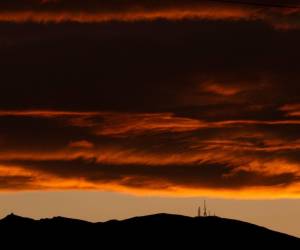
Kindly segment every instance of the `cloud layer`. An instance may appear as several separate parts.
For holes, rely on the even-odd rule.
[[[92,22],[127,21],[155,20],[159,19],[174,20],[188,19],[193,20],[262,20],[277,28],[298,28],[300,8],[298,1],[294,0],[284,1],[284,3],[266,0],[262,1],[248,1],[244,0],[236,1],[216,1],[206,0],[198,1],[192,0],[184,1],[180,0],[172,1],[168,0],[162,1],[152,1],[144,0],[140,1],[132,0],[123,1],[119,0],[115,1],[105,0],[58,0],[32,0],[28,1],[16,0],[11,1],[1,1],[0,6],[0,21],[19,22],[26,22],[30,21],[37,22],[68,22],[70,21],[87,23]]]
[[[199,195],[242,197],[300,197],[300,139],[299,54],[300,33],[298,29],[273,29],[280,24],[295,24],[293,17],[297,20],[298,10],[276,8],[266,9],[261,6],[237,5],[175,1],[154,2],[150,1],[122,1],[122,5],[113,4],[109,1],[91,1],[83,6],[83,1],[26,1],[0,1],[0,53],[1,58],[0,113],[0,190],[90,189],[124,191],[142,194]],[[76,23],[71,17],[78,12],[82,17],[103,16],[113,12],[115,22],[90,22]],[[141,13],[141,17],[132,22],[117,17],[133,11]],[[189,15],[189,11],[202,13],[200,18],[194,14],[176,21],[168,16],[178,12],[182,15]],[[53,19],[43,19],[46,23],[35,22],[47,12],[51,17],[64,22],[52,23]],[[162,14],[159,20],[149,20],[144,17],[158,11]],[[25,22],[20,22],[20,16],[30,12],[35,13]],[[69,15],[67,19],[57,19],[61,13]],[[6,16],[12,17],[9,22],[4,22]]]
[[[1,120],[13,120],[23,127],[21,130],[29,132],[34,139],[31,143],[19,141],[13,134],[6,133],[6,141],[9,137],[16,140],[17,145],[9,147],[0,154],[2,189],[27,189],[86,188],[128,190],[135,192],[149,191],[167,193],[185,193],[200,194],[204,192],[212,192],[216,195],[244,195],[252,190],[262,190],[256,196],[262,196],[270,193],[280,197],[299,195],[300,169],[298,161],[298,152],[300,148],[300,138],[286,138],[285,131],[300,126],[300,120],[282,120],[264,121],[242,120],[213,122],[195,119],[178,117],[167,113],[148,114],[138,113],[129,114],[125,113],[52,111],[30,111],[1,111]],[[34,130],[24,122],[24,118],[35,124],[45,121],[49,127],[42,126],[43,133],[37,139]],[[52,150],[40,148],[49,136],[54,137]],[[64,138],[55,138],[65,129],[78,131],[74,134],[64,134]],[[20,147],[23,143],[25,148],[16,150],[16,146]],[[73,121],[79,119],[80,123]],[[280,189],[281,193],[276,194]]]

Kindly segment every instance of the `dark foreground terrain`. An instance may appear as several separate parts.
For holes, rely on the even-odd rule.
[[[17,216],[12,214],[6,217],[0,221],[0,237],[2,244],[7,245],[7,243],[12,246],[16,244],[26,247],[33,247],[38,246],[39,250],[52,246],[52,249],[59,249],[59,246],[67,246],[71,247],[80,246],[85,246],[81,249],[104,249],[120,246],[125,249],[135,248],[142,249],[152,248],[159,249],[163,246],[169,248],[180,247],[183,249],[199,249],[209,246],[219,246],[240,249],[267,247],[271,249],[281,246],[285,249],[300,249],[300,239],[284,234],[272,231],[262,227],[240,221],[215,217],[199,217],[195,218],[177,215],[163,214],[159,214],[133,218],[121,221],[113,221],[94,223],[60,217],[49,219],[34,220]]]

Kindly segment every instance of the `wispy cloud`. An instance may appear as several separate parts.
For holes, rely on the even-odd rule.
[[[271,134],[263,130],[263,126],[269,126],[272,131],[281,131],[280,126],[299,126],[300,122],[296,120],[263,121],[259,120],[227,120],[214,122],[181,117],[168,113],[132,113],[53,111],[16,111],[1,111],[2,118],[14,116],[20,119],[27,117],[33,121],[37,119],[46,120],[50,123],[57,123],[61,126],[78,127],[89,134],[89,139],[74,140],[51,151],[33,150],[6,150],[0,154],[0,162],[3,166],[0,175],[7,178],[4,183],[8,184],[2,189],[14,189],[14,183],[24,182],[24,189],[92,188],[105,189],[122,189],[132,192],[140,192],[144,190],[152,190],[157,193],[161,188],[166,193],[182,195],[189,190],[194,194],[199,194],[208,190],[222,190],[217,195],[230,195],[238,194],[240,189],[247,190],[260,189],[264,193],[276,196],[277,189],[292,190],[284,192],[282,196],[296,196],[300,179],[300,164],[296,157],[300,148],[299,139],[293,140],[284,137],[279,134]],[[79,125],[72,121],[81,118],[92,120],[83,122]],[[168,144],[173,136],[176,144]],[[63,116],[63,122],[56,120],[59,116]],[[207,134],[209,130],[215,131],[211,135]],[[83,132],[78,132],[78,137],[82,136]],[[15,189],[19,189],[22,185],[18,184]]]
[[[262,20],[267,22],[278,28],[298,28],[299,8],[275,8],[275,5],[267,7],[268,1],[262,2],[262,5],[249,4],[233,3],[219,1],[195,1],[191,0],[187,1],[158,1],[152,2],[146,1],[120,1],[94,0],[84,1],[80,0],[74,1],[67,0],[57,1],[26,1],[14,0],[9,3],[4,2],[0,4],[0,21],[25,22],[29,21],[38,22],[60,22],[71,21],[88,23],[89,22],[126,21],[134,21],[164,19],[171,20],[193,19],[204,20]],[[288,4],[297,6],[297,1]]]

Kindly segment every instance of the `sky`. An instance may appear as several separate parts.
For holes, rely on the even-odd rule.
[[[147,213],[147,196],[156,204],[154,211],[170,211],[193,215],[191,203],[196,203],[204,197],[211,199],[218,208],[218,213],[234,218],[229,202],[242,210],[235,216],[243,220],[248,220],[300,236],[299,213],[282,213],[281,209],[275,209],[270,221],[269,208],[275,205],[287,211],[300,211],[300,133],[300,65],[300,6],[297,0],[277,1],[254,1],[239,0],[237,4],[230,1],[197,0],[168,0],[162,1],[138,0],[1,0],[0,5],[0,80],[0,215],[16,210],[25,215],[36,217],[58,213],[93,220],[125,217],[137,213]],[[98,206],[104,202],[108,208],[116,200],[124,207],[121,213],[113,208],[103,215],[88,216],[88,205],[72,211],[61,207],[61,194],[76,202],[97,199]],[[38,205],[43,196],[49,198],[48,207]],[[28,199],[33,212],[28,212]],[[180,207],[186,201],[187,210]]]

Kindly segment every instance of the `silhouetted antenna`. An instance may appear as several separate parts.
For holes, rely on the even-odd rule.
[[[206,217],[207,215],[206,201],[205,199],[204,202],[204,211],[203,216]]]
[[[199,205],[198,210],[198,217],[201,217],[201,207]]]

